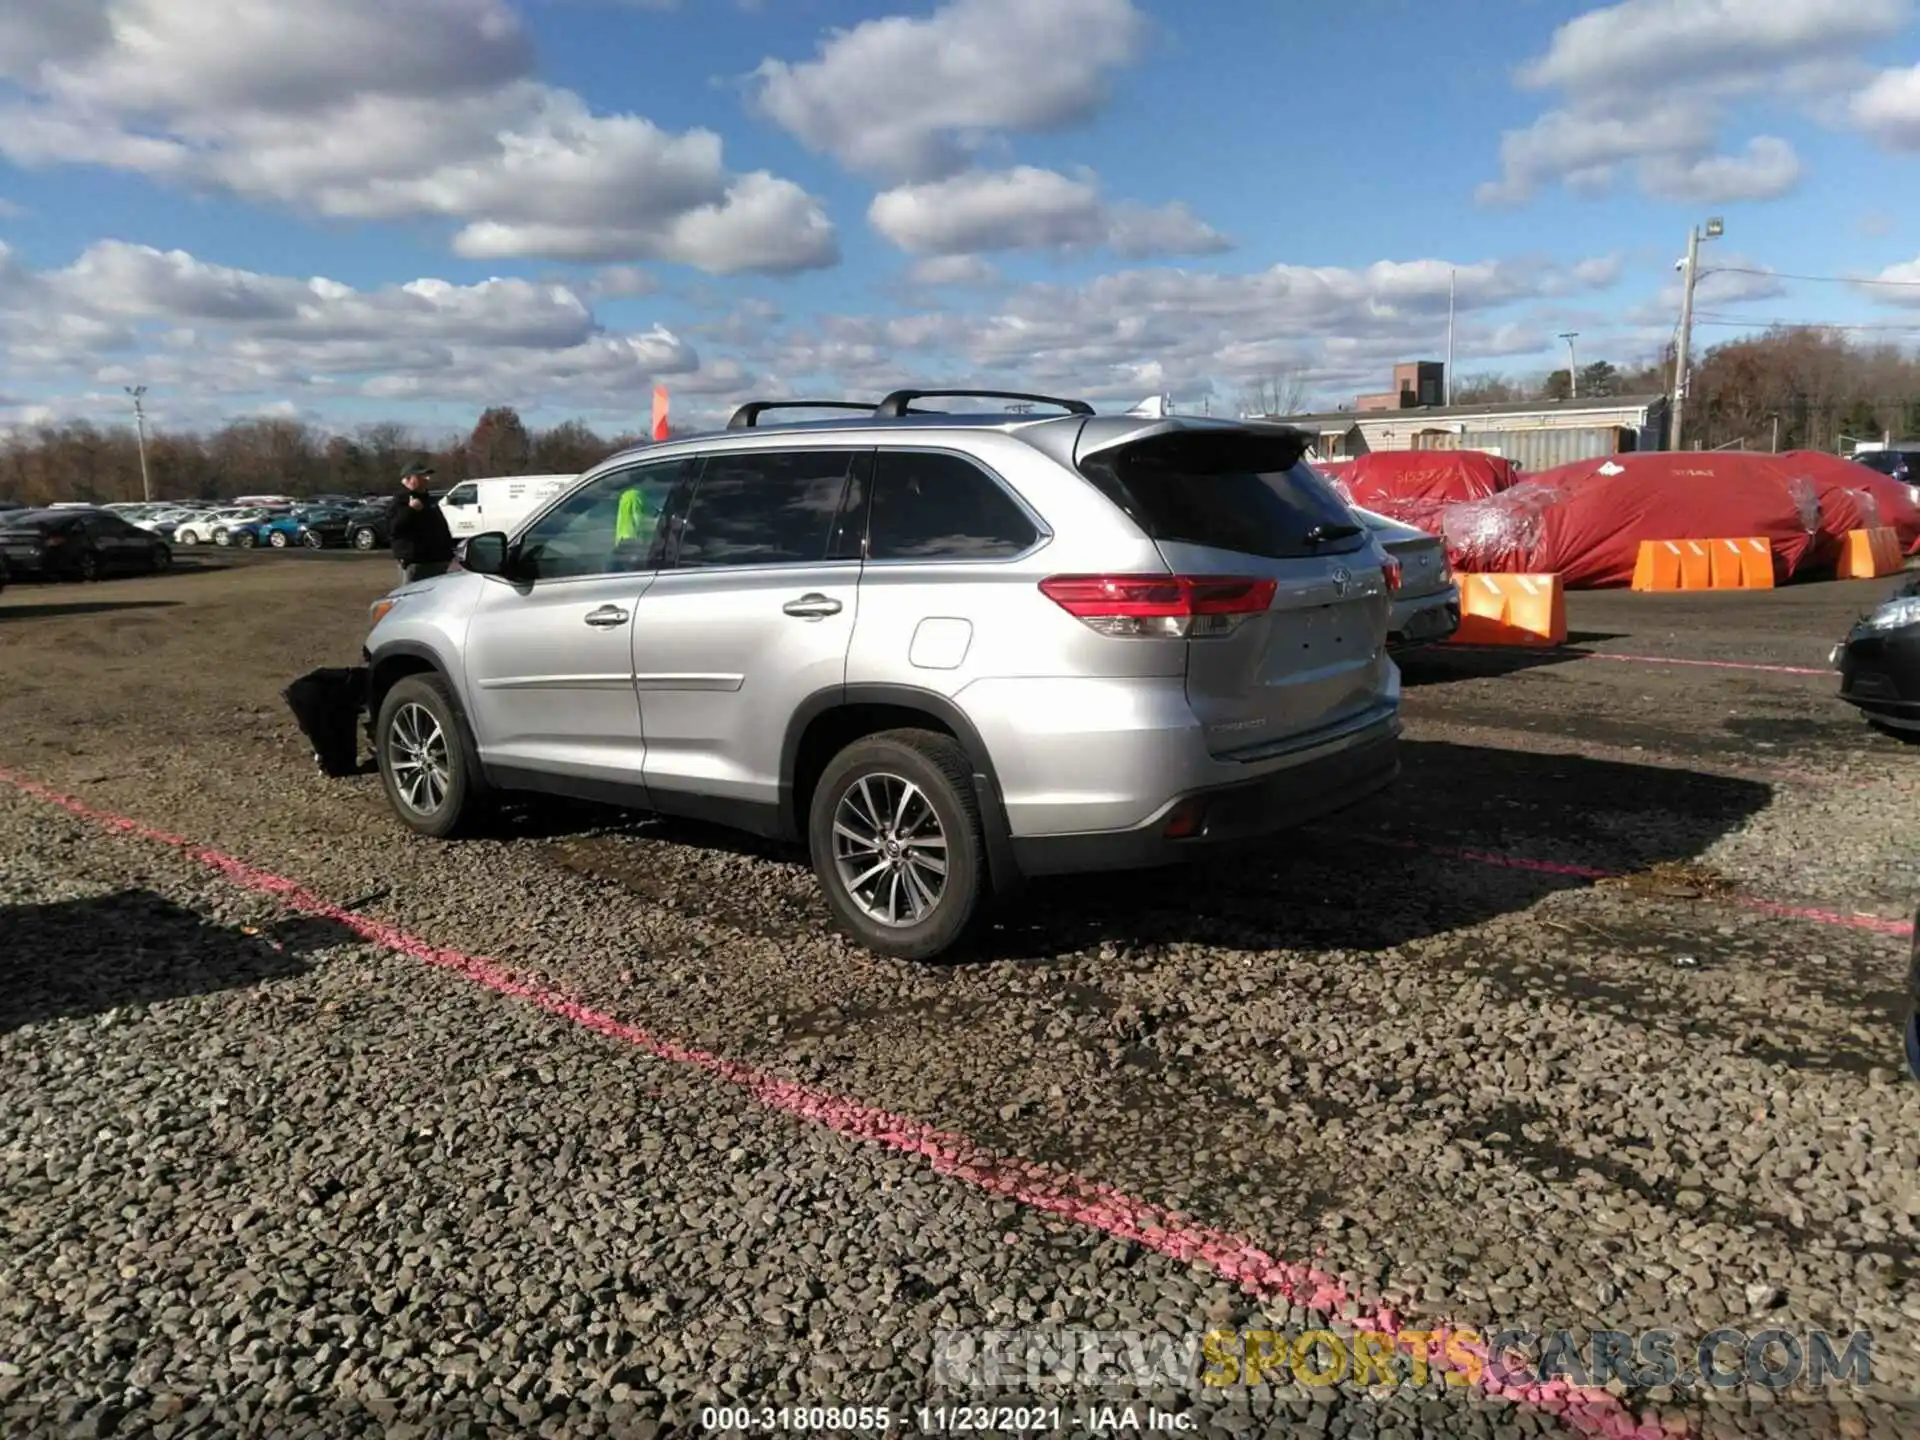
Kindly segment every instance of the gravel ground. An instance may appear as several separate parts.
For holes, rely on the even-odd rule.
[[[1920,1430],[1919,1087],[1902,1079],[1894,1019],[1913,907],[1920,752],[1864,728],[1819,675],[1461,651],[1410,660],[1403,784],[1291,845],[1190,874],[1041,886],[977,963],[929,969],[879,962],[831,936],[804,866],[754,843],[584,807],[531,806],[492,837],[448,847],[403,835],[370,777],[317,777],[277,690],[312,665],[353,663],[385,558],[291,554],[94,587],[16,587],[0,597],[0,766],[105,811],[217,848],[379,923],[498,963],[613,1020],[755,1068],[714,1075],[373,942],[339,917],[314,919],[165,843],[122,833],[0,784],[0,918],[12,983],[0,1009],[0,1435],[630,1435],[699,1433],[706,1403],[884,1406],[1008,1398],[938,1390],[929,1355],[938,1331],[1035,1326],[1188,1333],[1216,1326],[1297,1331],[1392,1309],[1417,1326],[1677,1332],[1682,1353],[1713,1329],[1873,1332],[1873,1389],[1768,1404],[1751,1388],[1706,1402],[1654,1386],[1626,1392],[1629,1408],[1702,1435],[1911,1435]],[[1572,596],[1576,641],[1602,654],[1813,668],[1885,580],[1729,597]],[[910,1154],[907,1121],[1164,1207],[1339,1280],[1348,1302],[1311,1309],[1016,1198],[994,1176]],[[1577,1418],[1435,1382],[1371,1394],[1281,1386],[1140,1394],[1218,1434],[1581,1434]],[[761,1102],[783,1079],[891,1113],[891,1144]],[[1750,902],[1832,911],[1858,924],[1816,924]]]

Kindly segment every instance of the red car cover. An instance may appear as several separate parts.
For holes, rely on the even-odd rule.
[[[1395,507],[1410,502],[1435,501],[1445,503],[1483,499],[1510,487],[1520,476],[1510,461],[1478,451],[1385,451],[1362,454],[1329,474],[1330,479],[1354,505],[1401,519]]]
[[[1903,552],[1911,553],[1920,548],[1920,487],[1911,486],[1853,461],[1820,451],[1791,451],[1773,457],[1789,474],[1807,477],[1816,485],[1822,508],[1820,559],[1826,565],[1837,560],[1847,530],[1887,526],[1896,529]]]
[[[1820,505],[1816,482],[1777,464],[1775,456],[1738,453],[1641,452],[1579,462],[1541,473],[1488,498],[1445,506],[1439,522],[1455,569],[1471,573],[1561,573],[1568,588],[1606,588],[1630,585],[1642,540],[1766,537],[1773,552],[1776,581],[1786,581],[1806,567],[1821,543]]]

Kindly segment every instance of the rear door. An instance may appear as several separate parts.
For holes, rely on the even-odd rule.
[[[1194,616],[1188,649],[1187,695],[1214,755],[1250,759],[1285,749],[1377,714],[1394,701],[1394,669],[1385,649],[1391,602],[1382,553],[1359,520],[1302,458],[1297,439],[1253,430],[1176,428],[1157,432],[1081,457],[1081,472],[1142,527],[1176,576],[1245,578],[1272,592],[1264,610]],[[1222,609],[1245,609],[1236,599]]]

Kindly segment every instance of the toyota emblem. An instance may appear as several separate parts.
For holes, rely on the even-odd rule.
[[[1333,568],[1331,575],[1331,579],[1337,595],[1344,595],[1347,591],[1352,579],[1351,571],[1342,566]]]

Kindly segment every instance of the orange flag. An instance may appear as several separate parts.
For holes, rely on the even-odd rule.
[[[669,406],[667,390],[664,386],[656,386],[653,391],[652,414],[652,436],[655,441],[663,441],[669,439],[669,425],[668,418]]]

